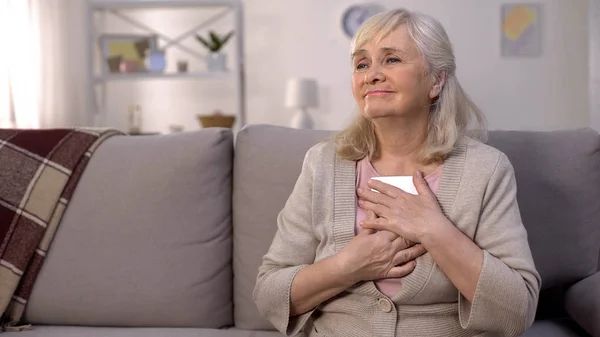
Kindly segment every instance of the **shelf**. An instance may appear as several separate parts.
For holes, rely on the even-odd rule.
[[[241,0],[109,0],[105,1],[99,0],[92,0],[89,2],[92,9],[119,9],[150,8],[162,8],[183,7],[206,6],[236,6],[241,4]]]
[[[167,79],[227,79],[235,75],[231,72],[202,72],[180,73],[162,73],[141,72],[137,73],[120,73],[100,75],[93,76],[96,83],[109,81],[138,80]]]
[[[235,87],[235,92],[231,99],[235,98],[236,108],[236,128],[242,128],[246,123],[245,102],[243,36],[244,27],[243,20],[244,0],[79,0],[87,2],[86,17],[88,36],[87,43],[88,91],[91,99],[88,100],[89,123],[97,127],[106,127],[108,123],[108,110],[111,99],[108,88],[111,82],[119,82],[133,85],[143,81],[220,81],[233,80]],[[105,61],[98,44],[100,37],[108,31],[106,16],[116,17],[136,30],[157,36],[160,40],[165,42],[164,48],[176,47],[199,59],[203,60],[204,56],[180,43],[198,31],[209,28],[216,22],[227,16],[237,35],[232,42],[235,48],[234,59],[231,69],[221,72],[213,72],[201,69],[180,74],[176,69],[166,73],[143,72],[123,73],[111,73],[103,67]],[[208,16],[196,25],[176,36],[162,33],[160,29],[131,16],[135,10],[155,10],[188,9],[204,10]],[[158,26],[170,21],[166,18],[153,23]],[[165,16],[179,13],[176,11],[168,11]],[[102,68],[101,72],[96,68]]]

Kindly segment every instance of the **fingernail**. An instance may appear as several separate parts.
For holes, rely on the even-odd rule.
[[[369,184],[373,183],[373,181],[374,180],[370,179],[368,181]]]
[[[361,199],[359,199],[358,203],[359,201],[359,205],[363,205],[364,203],[365,202]]]
[[[422,174],[420,170],[418,170],[417,169],[416,174],[418,178],[422,178]]]
[[[363,191],[363,189],[362,188],[358,188],[357,192],[358,190],[358,193],[362,193]]]

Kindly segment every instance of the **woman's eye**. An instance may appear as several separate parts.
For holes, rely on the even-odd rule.
[[[361,70],[366,69],[367,65],[366,63],[360,63],[356,66],[356,70]]]
[[[390,63],[397,63],[401,62],[401,59],[396,57],[391,57],[385,60],[387,61],[385,62]]]

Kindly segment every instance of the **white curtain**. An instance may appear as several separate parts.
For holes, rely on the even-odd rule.
[[[40,30],[41,62],[41,86],[39,112],[41,128],[83,126],[89,125],[87,110],[88,88],[88,78],[86,58],[87,54],[86,43],[88,37],[87,33],[86,0],[30,0],[35,4]]]
[[[0,0],[0,127],[37,128],[80,126],[88,124],[86,115],[87,103],[86,35],[85,0]]]
[[[38,128],[40,124],[39,113],[40,71],[39,28],[37,20],[38,14],[31,0],[0,0],[0,127]]]

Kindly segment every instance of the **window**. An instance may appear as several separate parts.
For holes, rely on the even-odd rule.
[[[33,0],[0,0],[0,127],[39,128],[39,115],[40,61],[38,30],[36,23],[36,7]]]

